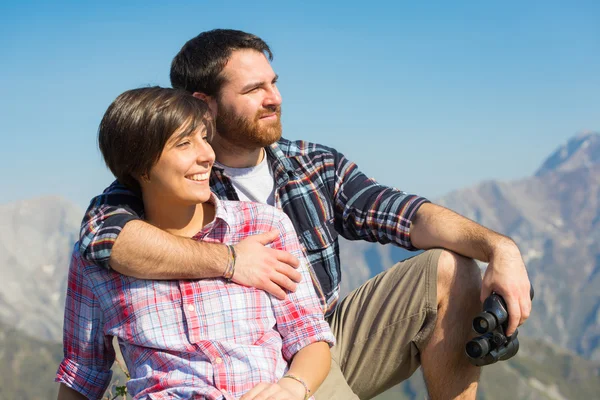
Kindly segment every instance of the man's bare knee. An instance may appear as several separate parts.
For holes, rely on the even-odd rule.
[[[474,260],[444,249],[440,255],[438,261],[437,275],[438,279],[438,304],[450,297],[455,297],[460,293],[464,294],[469,293],[471,297],[478,296],[481,286],[481,270]]]

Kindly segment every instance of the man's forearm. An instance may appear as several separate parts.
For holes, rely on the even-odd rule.
[[[413,246],[421,249],[442,248],[453,251],[464,256],[487,262],[491,261],[490,259],[495,251],[501,249],[516,249],[514,242],[509,238],[482,226],[446,208],[433,204],[427,203],[420,207],[413,221],[410,231],[410,235]]]
[[[202,242],[175,236],[140,220],[135,220],[127,223],[119,235],[112,249],[109,263],[113,269],[125,275],[145,279],[198,279],[222,276],[226,267],[228,254],[226,245]]]

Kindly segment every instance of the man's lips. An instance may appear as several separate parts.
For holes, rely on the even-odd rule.
[[[265,120],[271,120],[279,118],[279,114],[277,113],[271,113],[263,115],[258,119]]]

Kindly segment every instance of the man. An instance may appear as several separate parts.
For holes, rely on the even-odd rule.
[[[272,204],[282,209],[292,220],[316,275],[315,287],[325,296],[325,314],[336,337],[330,374],[316,394],[317,399],[370,398],[407,378],[421,365],[430,396],[434,399],[475,398],[479,369],[470,365],[464,354],[464,345],[471,336],[470,321],[481,308],[481,300],[495,290],[505,297],[510,315],[508,335],[527,319],[531,308],[527,273],[517,246],[513,241],[420,197],[380,185],[360,172],[354,164],[334,149],[306,142],[291,142],[281,138],[281,97],[276,85],[277,77],[270,65],[272,54],[266,43],[254,35],[234,30],[216,30],[203,33],[188,42],[174,58],[171,69],[171,85],[206,101],[216,119],[217,133],[212,141],[217,160],[211,176],[211,188],[220,199],[249,200]],[[164,233],[143,222],[143,203],[117,183],[92,201],[82,227],[82,253],[89,260],[127,275],[151,279],[207,278],[223,275],[228,251],[224,246],[196,243]],[[338,235],[350,239],[395,244],[410,249],[432,249],[397,265],[367,282],[339,302],[340,269]],[[244,240],[235,246],[239,259],[233,281],[262,289],[284,298],[286,290],[294,290],[299,277],[293,267],[298,262],[286,253],[261,247],[274,238],[271,233]],[[473,259],[489,262],[482,284],[480,272]]]

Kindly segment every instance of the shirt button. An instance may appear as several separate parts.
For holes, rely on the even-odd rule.
[[[221,364],[223,362],[222,358],[219,357],[215,359],[215,361],[217,364]]]
[[[188,305],[187,309],[191,312],[193,312],[195,309],[196,308],[192,305]]]

